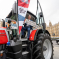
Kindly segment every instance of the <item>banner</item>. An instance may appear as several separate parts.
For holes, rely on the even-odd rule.
[[[23,25],[23,21],[24,22],[27,11],[30,1],[31,0],[18,0],[18,15],[19,27],[19,35],[20,33]]]

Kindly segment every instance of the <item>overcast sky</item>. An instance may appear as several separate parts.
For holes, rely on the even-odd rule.
[[[51,21],[53,25],[54,24],[59,22],[59,0],[39,0],[42,8],[45,20],[45,21],[47,24],[48,26],[49,22],[50,21]],[[13,3],[15,3],[13,2],[17,0],[0,0],[0,18],[2,19],[6,19],[4,18],[8,15],[12,8]],[[36,8],[36,0],[31,0],[29,7],[29,10],[35,14]]]

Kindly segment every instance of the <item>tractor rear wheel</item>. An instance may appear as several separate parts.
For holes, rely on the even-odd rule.
[[[39,34],[35,42],[34,41],[33,54],[33,59],[53,59],[53,44],[50,36],[46,33],[47,34]]]

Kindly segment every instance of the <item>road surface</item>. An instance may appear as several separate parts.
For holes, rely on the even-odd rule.
[[[59,59],[59,45],[55,42],[57,41],[53,41],[54,51],[54,58],[52,59]]]

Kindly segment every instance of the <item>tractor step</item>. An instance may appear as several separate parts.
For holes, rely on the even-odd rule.
[[[22,44],[22,51],[27,51],[28,48],[26,47],[29,45],[25,44]]]
[[[27,47],[28,45],[27,44],[23,44],[22,47]]]
[[[23,44],[27,44],[28,42],[27,38],[23,38],[21,39],[22,43]]]
[[[24,51],[23,53],[22,51],[22,55],[25,55],[30,53],[28,51]]]
[[[30,59],[30,53],[28,51],[24,51],[23,53],[22,51],[22,59]]]
[[[22,38],[21,41],[27,41],[29,39],[25,38]]]

